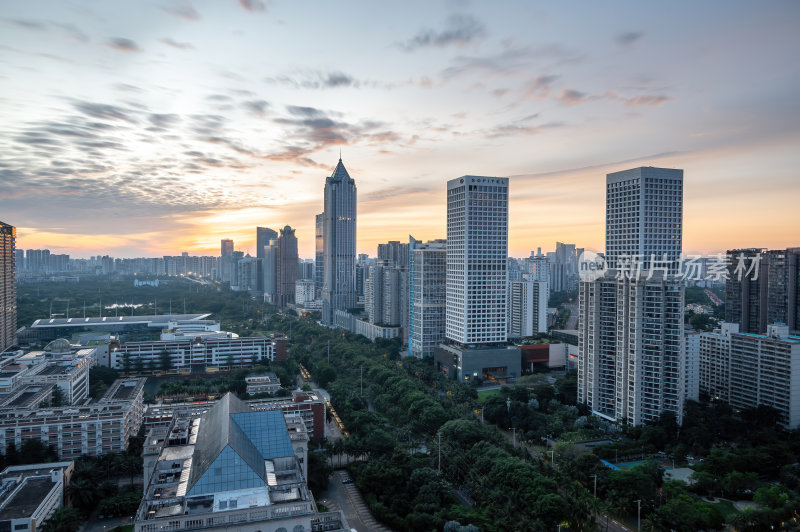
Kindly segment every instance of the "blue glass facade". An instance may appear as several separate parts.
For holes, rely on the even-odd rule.
[[[221,452],[217,458],[192,487],[188,494],[191,496],[226,491],[267,486],[266,482],[230,446],[226,446]]]
[[[294,453],[290,439],[287,433],[286,424],[281,411],[252,412],[231,414],[231,418],[245,434],[265,460],[279,457],[292,456]]]

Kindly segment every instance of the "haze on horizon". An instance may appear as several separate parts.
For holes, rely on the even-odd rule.
[[[108,254],[120,257],[219,253],[220,238],[233,238],[237,248],[255,254],[255,226],[296,227],[301,256],[313,257],[314,217],[322,208],[323,185],[342,152],[344,163],[358,185],[358,251],[374,255],[378,242],[444,237],[446,180],[466,174],[511,176],[509,254],[524,257],[537,247],[552,250],[557,240],[596,250],[603,249],[605,173],[645,165],[683,168],[685,172],[684,250],[691,254],[740,247],[785,247],[800,244],[796,210],[800,191],[800,102],[796,96],[800,80],[800,4],[790,1],[749,2],[743,1],[589,4],[448,1],[389,4],[363,1],[333,4],[251,0],[207,1],[158,0],[146,3],[60,2],[9,0],[0,8],[0,220],[18,227],[17,247],[83,256]]]

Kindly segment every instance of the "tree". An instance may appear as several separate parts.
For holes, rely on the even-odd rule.
[[[35,438],[23,440],[20,450],[20,458],[19,462],[22,464],[33,463],[43,463],[55,461],[57,457],[51,448],[46,445],[40,440]]]
[[[41,532],[75,532],[80,528],[82,521],[78,511],[72,507],[64,506],[59,508],[52,514],[48,520],[44,522],[41,528]]]
[[[789,497],[785,490],[781,486],[773,485],[768,487],[766,486],[759,488],[752,499],[758,504],[773,509],[778,509],[783,508]]]
[[[69,486],[69,492],[73,505],[82,510],[89,512],[95,505],[99,498],[99,485],[95,482],[87,478],[73,478]]]
[[[701,331],[709,329],[710,320],[710,316],[706,314],[700,313],[690,315],[689,322],[693,329]]]
[[[314,379],[321,388],[326,388],[330,382],[334,381],[337,377],[336,369],[330,364],[326,362],[320,362],[315,366],[314,375]]]
[[[51,405],[54,407],[59,407],[64,405],[66,401],[64,393],[60,386],[56,385],[53,389],[51,399]]]
[[[326,453],[310,451],[308,453],[307,475],[309,488],[318,496],[321,492],[327,488],[332,470]]]
[[[170,352],[165,349],[160,352],[159,356],[160,360],[160,369],[165,372],[167,372],[173,368],[173,364]]]

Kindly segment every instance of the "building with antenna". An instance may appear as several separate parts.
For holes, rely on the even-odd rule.
[[[356,306],[356,236],[357,192],[355,182],[348,173],[340,158],[330,177],[326,178],[324,193],[323,232],[323,282],[322,291],[323,307],[322,318],[323,324],[334,326],[334,315],[336,310],[346,310]]]

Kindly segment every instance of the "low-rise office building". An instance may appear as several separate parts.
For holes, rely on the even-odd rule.
[[[74,466],[73,462],[53,462],[55,463],[33,464],[7,467],[0,475],[0,531],[9,532],[37,532],[41,526],[64,502],[64,493]]]
[[[245,378],[246,386],[246,393],[250,395],[265,393],[270,394],[275,394],[281,387],[280,381],[274,373],[270,372],[263,373],[254,375],[250,375]]]
[[[236,367],[249,366],[259,362],[279,360],[281,351],[277,348],[279,343],[285,354],[285,339],[269,337],[239,337],[235,333],[217,331],[212,334],[202,334],[169,332],[163,335],[161,340],[141,342],[130,342],[110,347],[110,367],[118,369],[132,368],[153,369],[160,369],[164,368],[162,356],[166,352],[169,356],[169,369],[184,369],[230,366]]]
[[[135,435],[141,427],[144,409],[143,400],[143,390],[145,379],[122,379],[115,381],[103,397],[97,402],[82,406],[73,405],[69,406],[40,408],[24,408],[12,406],[0,408],[0,451],[5,455],[8,445],[13,443],[18,450],[26,439],[39,439],[43,444],[53,447],[60,458],[65,459],[77,458],[82,455],[96,456],[109,453],[124,451],[128,446],[130,437]]]
[[[84,348],[73,346],[64,338],[49,343],[43,351],[16,352],[0,360],[0,408],[35,408],[41,405],[59,406],[84,403],[87,399],[89,392],[89,370],[97,363],[97,352],[95,348]]]
[[[505,345],[473,346],[464,346],[456,344],[446,344],[442,343],[434,350],[434,363],[436,368],[449,378],[460,382],[489,381],[504,383],[513,381],[521,375],[521,358],[520,349],[516,346]]]

